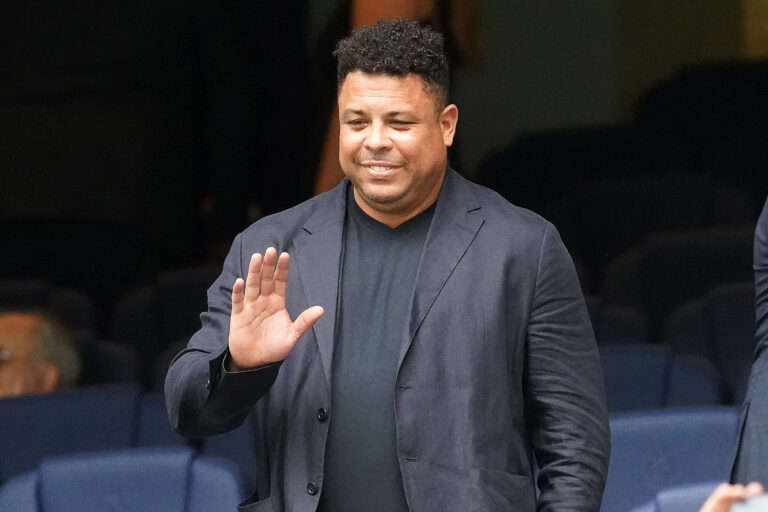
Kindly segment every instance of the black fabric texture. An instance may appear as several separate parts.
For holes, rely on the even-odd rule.
[[[408,511],[397,455],[394,409],[395,383],[400,348],[407,328],[407,321],[418,264],[435,206],[393,229],[367,216],[350,196],[345,225],[337,330],[334,352],[331,421],[326,454],[324,482],[319,511],[324,512],[349,512],[362,510],[387,512]]]

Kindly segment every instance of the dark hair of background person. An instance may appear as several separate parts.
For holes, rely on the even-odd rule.
[[[71,332],[62,324],[52,318],[37,314],[40,320],[35,333],[40,345],[39,360],[56,366],[59,370],[58,389],[66,389],[74,387],[77,383],[81,369],[81,364]]]

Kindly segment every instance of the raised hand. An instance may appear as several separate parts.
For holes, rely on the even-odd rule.
[[[252,255],[246,282],[239,278],[235,281],[232,292],[232,308],[230,321],[229,344],[231,370],[235,371],[259,367],[285,359],[301,337],[325,313],[321,306],[310,307],[301,313],[295,321],[291,320],[285,305],[285,297],[289,273],[290,259],[288,253],[281,253],[278,259],[276,248],[269,247],[263,256],[258,253]]]

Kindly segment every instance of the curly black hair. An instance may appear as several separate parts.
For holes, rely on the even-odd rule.
[[[348,73],[359,71],[372,74],[384,74],[402,77],[412,73],[420,76],[426,83],[427,92],[434,98],[436,107],[441,110],[448,104],[449,88],[449,69],[448,62],[444,49],[444,40],[443,35],[428,27],[404,18],[398,18],[391,21],[378,19],[374,25],[359,27],[349,36],[339,41],[333,54],[338,59],[337,74],[337,84],[340,89]]]

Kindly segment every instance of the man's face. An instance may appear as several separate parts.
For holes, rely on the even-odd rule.
[[[50,391],[46,377],[47,365],[41,365],[36,359],[36,354],[39,349],[37,340],[33,336],[34,325],[23,315],[13,315],[0,317],[0,398],[9,396],[13,396]]]
[[[340,120],[339,158],[342,169],[353,184],[356,201],[364,211],[379,221],[394,227],[426,209],[437,199],[447,165],[447,147],[452,144],[458,115],[457,107],[451,104],[438,113],[433,99],[425,90],[425,82],[420,76],[412,74],[402,77],[380,74],[370,74],[356,71],[347,75],[340,90],[338,99]]]

